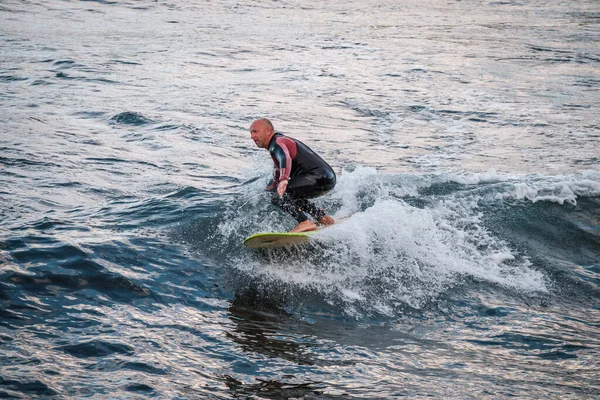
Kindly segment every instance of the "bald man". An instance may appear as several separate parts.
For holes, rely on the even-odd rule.
[[[273,125],[268,119],[263,118],[253,121],[250,127],[251,138],[259,148],[263,148],[268,150],[274,162],[274,176],[267,189],[275,194],[272,202],[298,221],[298,225],[289,232],[303,232],[316,230],[317,225],[329,225],[334,224],[334,219],[326,214],[323,209],[318,208],[308,200],[322,195],[333,189],[336,183],[336,176],[332,168],[320,157],[307,146],[295,139],[275,132]],[[309,215],[313,217],[315,222],[311,221]]]

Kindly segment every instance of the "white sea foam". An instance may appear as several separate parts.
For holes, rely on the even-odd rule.
[[[344,170],[339,174],[337,184],[334,191],[329,196],[330,201],[339,204],[339,208],[334,216],[336,219],[345,218],[355,213],[361,209],[361,205],[366,198],[372,201],[378,198],[383,198],[391,196],[399,197],[406,196],[418,196],[418,187],[429,186],[431,182],[430,178],[425,176],[404,176],[380,174],[375,168],[359,166],[352,171]]]
[[[491,169],[484,173],[471,173],[455,174],[451,174],[449,178],[450,181],[465,185],[474,185],[486,183],[494,183],[503,182],[514,178],[514,177],[497,173],[495,169]]]
[[[576,205],[578,197],[595,197],[600,196],[600,172],[596,171],[588,171],[580,174],[569,176],[558,176],[552,177],[534,176],[526,178],[519,182],[516,182],[512,188],[498,195],[501,198],[527,199],[534,203],[542,201],[554,202],[563,205],[564,203]]]

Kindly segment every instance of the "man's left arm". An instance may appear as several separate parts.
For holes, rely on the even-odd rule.
[[[279,177],[278,179],[279,173],[279,168],[275,167],[273,172],[273,176],[270,180],[265,190],[268,191],[272,191],[278,186],[279,182]]]
[[[287,187],[289,178],[291,173],[292,161],[291,155],[289,150],[284,140],[276,140],[276,143],[271,154],[277,161],[279,165],[279,171],[278,178],[277,191],[280,197],[282,197]]]

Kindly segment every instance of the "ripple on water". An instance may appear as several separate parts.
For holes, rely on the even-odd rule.
[[[145,373],[157,375],[166,375],[167,373],[163,368],[159,368],[143,362],[137,361],[139,362],[121,362],[122,368]]]
[[[112,117],[111,117],[110,121],[114,123],[125,125],[129,125],[138,126],[150,124],[156,122],[151,119],[147,117],[140,113],[136,112],[127,111],[118,114]]]
[[[121,354],[130,356],[135,354],[134,348],[128,345],[114,341],[95,340],[91,340],[71,345],[58,346],[57,349],[78,358],[106,357],[107,356],[117,354]]]
[[[8,83],[13,82],[24,81],[29,79],[30,78],[17,76],[11,75],[0,75],[0,82]]]
[[[131,384],[123,387],[123,389],[127,391],[136,393],[139,392],[143,393],[148,394],[155,392],[155,389],[145,384]]]
[[[100,111],[79,111],[81,112],[76,112],[71,115],[76,116],[83,119],[94,119],[102,117],[107,113]]]
[[[33,396],[54,396],[59,394],[59,391],[53,389],[48,385],[38,380],[34,380],[26,381],[22,380],[6,379],[0,377],[0,393],[0,397],[5,398],[23,398],[22,394]]]
[[[8,249],[15,249],[11,255],[11,262],[6,265],[2,272],[3,281],[18,286],[20,294],[24,291],[39,296],[55,296],[64,291],[69,292],[91,289],[123,302],[129,302],[134,299],[151,295],[151,291],[135,279],[121,274],[131,274],[128,270],[94,255],[92,251],[69,243],[63,243],[43,238],[33,238],[27,245],[20,240],[9,240],[5,244]],[[14,303],[6,311],[14,307]],[[20,267],[26,264],[26,268]]]
[[[56,296],[59,292],[64,291],[72,292],[88,288],[93,289],[110,297],[118,301],[126,303],[131,301],[135,298],[146,297],[152,294],[150,290],[142,285],[122,276],[107,273],[87,274],[80,276],[68,274],[61,274],[45,271],[39,271],[35,276],[25,275],[15,272],[4,275],[6,280],[18,285],[29,292],[45,296]],[[72,266],[76,271],[78,266]]]

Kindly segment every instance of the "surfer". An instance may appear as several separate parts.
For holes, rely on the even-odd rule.
[[[336,181],[336,176],[332,168],[320,157],[307,146],[295,139],[275,132],[273,125],[269,119],[261,118],[252,122],[250,129],[251,137],[257,146],[268,150],[274,162],[274,171],[273,178],[266,189],[274,194],[272,203],[288,213],[298,221],[298,225],[289,232],[303,232],[316,230],[316,224],[308,218],[310,214],[319,225],[329,225],[334,224],[334,219],[308,200],[322,195],[334,188]]]

